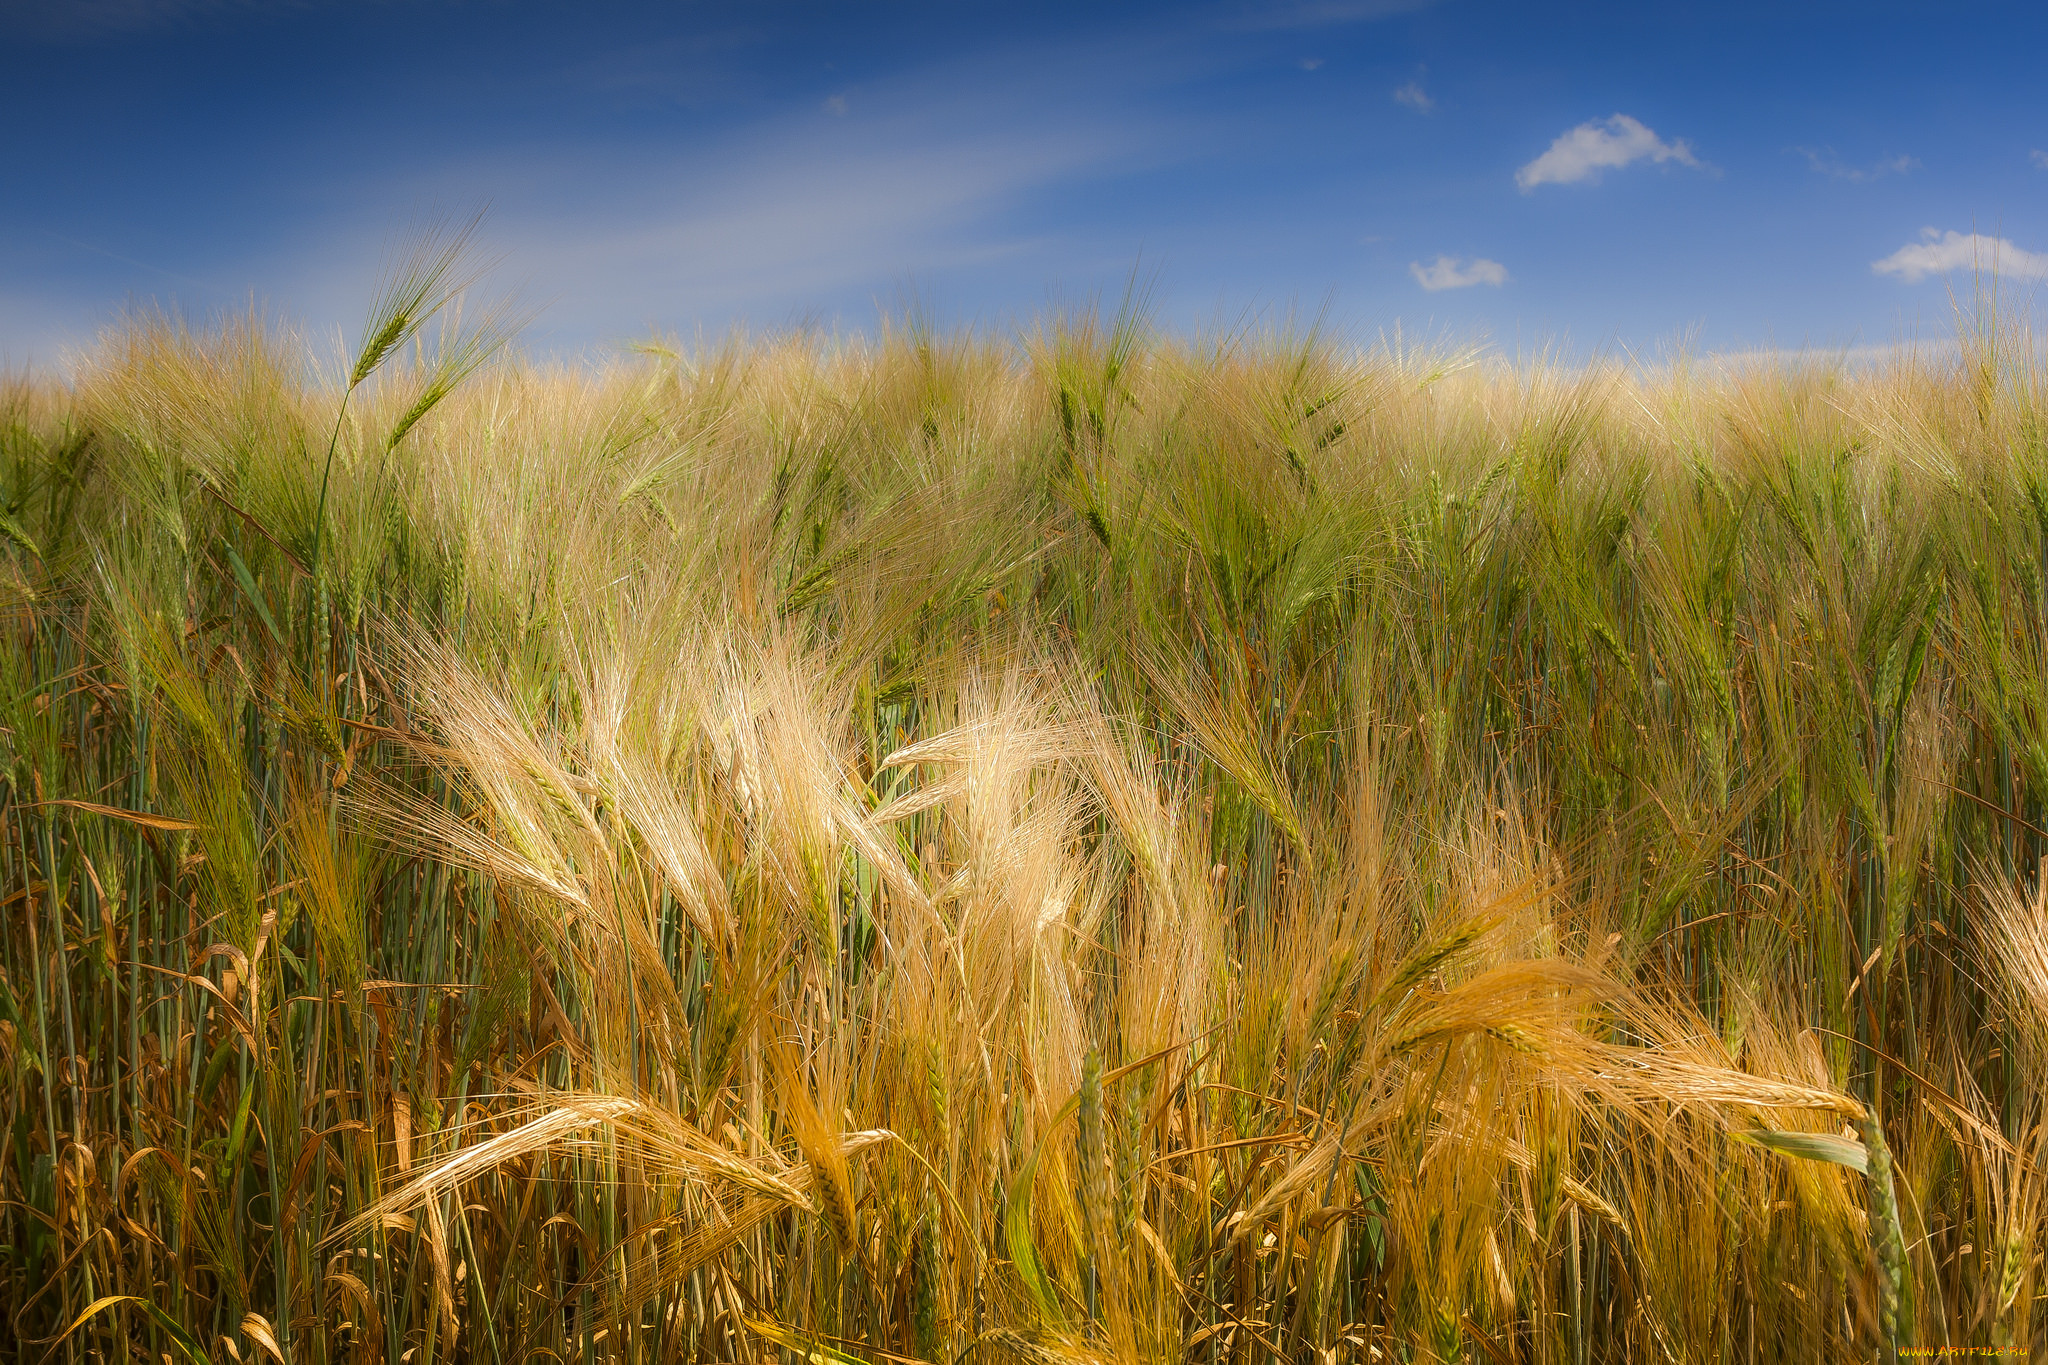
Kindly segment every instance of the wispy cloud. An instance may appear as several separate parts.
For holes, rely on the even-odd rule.
[[[1789,367],[1809,367],[1819,369],[1867,370],[1899,365],[1910,365],[1953,357],[1957,350],[1954,338],[1935,338],[1879,343],[1774,347],[1770,346],[1740,347],[1704,353],[1700,358],[1731,372],[1762,367],[1781,371]]]
[[[1432,292],[1483,285],[1498,286],[1505,284],[1509,277],[1504,265],[1486,258],[1474,258],[1468,262],[1448,255],[1440,255],[1431,263],[1412,262],[1409,267],[1410,273],[1424,290]]]
[[[1818,148],[1802,146],[1788,149],[1803,156],[1814,173],[1852,183],[1865,183],[1893,175],[1903,175],[1919,168],[1920,163],[1912,156],[1903,154],[1883,158],[1868,167],[1851,166],[1841,161],[1831,147]]]
[[[39,290],[21,291],[0,286],[0,373],[31,368],[43,373],[64,372],[72,360],[89,345],[100,326],[114,320],[118,310],[110,305],[82,309],[76,299]]]
[[[0,0],[0,35],[64,41],[87,40],[153,31],[215,16],[256,15],[280,8],[309,9],[324,0],[293,0],[286,6],[259,0]]]
[[[1018,223],[1018,206],[1056,202],[1084,181],[1175,156],[1173,134],[1120,97],[1073,94],[1103,88],[1096,67],[1078,62],[1058,73],[1055,99],[1040,84],[1005,78],[1024,64],[1005,59],[941,68],[845,88],[846,116],[815,102],[687,150],[520,146],[461,163],[430,162],[361,196],[372,203],[492,200],[489,236],[510,277],[532,280],[550,296],[534,336],[576,342],[743,320],[766,323],[791,309],[860,310],[910,277],[939,288],[955,271],[1044,273],[1042,228]],[[317,313],[346,315],[358,269],[337,267],[367,254],[345,244],[372,236],[366,222],[333,230],[342,241],[303,245],[272,271],[302,300],[313,282],[306,255],[337,260],[329,293],[338,301]]]
[[[1618,113],[1604,120],[1594,120],[1578,125],[1559,136],[1545,153],[1517,170],[1516,183],[1525,194],[1544,184],[1564,184],[1595,180],[1604,169],[1619,168],[1645,159],[1655,163],[1674,161],[1697,168],[1704,168],[1685,140],[1664,141],[1643,123],[1628,115]]]
[[[1436,106],[1436,102],[1426,91],[1419,80],[1412,80],[1392,91],[1392,97],[1396,102],[1421,113],[1430,113]]]
[[[2048,152],[2041,149],[2035,149],[2030,152],[2030,160],[2036,168],[2048,169]]]
[[[1223,21],[1231,28],[1257,30],[1306,29],[1386,19],[1428,8],[1435,0],[1256,0],[1239,6]]]
[[[204,282],[189,275],[178,272],[68,236],[46,230],[46,236],[65,245],[133,267],[174,283],[204,287]]]
[[[560,283],[567,293],[550,320],[588,331],[819,302],[846,289],[880,289],[911,272],[941,271],[1014,254],[1022,244],[1001,223],[1002,211],[1027,193],[1041,191],[1097,165],[1113,150],[1063,131],[1048,134],[844,147],[774,146],[744,165],[727,163],[677,177],[690,190],[619,220],[616,211],[555,211],[537,202],[503,214],[498,235],[514,244],[509,256],[538,278]],[[581,170],[563,168],[565,182],[585,179]]]
[[[1966,234],[1929,227],[1922,230],[1922,240],[1902,247],[1892,254],[1871,264],[1875,274],[1895,276],[1910,284],[1929,276],[1963,269],[1978,270],[2007,277],[2037,279],[2048,278],[2048,254],[2026,251],[2007,239],[1975,233]]]

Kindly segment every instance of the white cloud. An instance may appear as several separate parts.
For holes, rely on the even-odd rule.
[[[1920,163],[1912,156],[1903,154],[1884,158],[1869,167],[1850,166],[1840,161],[1831,148],[1798,147],[1790,149],[1804,156],[1813,172],[1852,183],[1865,183],[1891,175],[1902,175],[1918,168]]]
[[[1468,262],[1446,255],[1440,255],[1428,266],[1416,261],[1410,264],[1410,272],[1424,290],[1433,292],[1482,285],[1500,286],[1508,281],[1508,271],[1498,262],[1484,258],[1474,258]]]
[[[2048,152],[2040,149],[2035,149],[2030,152],[2030,160],[2036,168],[2048,169]]]
[[[1324,59],[1320,57],[1304,57],[1297,63],[1303,71],[1314,71],[1324,65]]]
[[[1419,80],[1412,80],[1393,91],[1392,97],[1396,102],[1422,113],[1430,113],[1435,107],[1436,102],[1426,91]]]
[[[1587,121],[1559,136],[1545,153],[1518,170],[1515,181],[1525,194],[1546,183],[1567,184],[1596,178],[1603,169],[1622,167],[1645,158],[1657,163],[1672,161],[1695,167],[1702,167],[1686,141],[1666,142],[1634,117],[1618,113],[1607,119]]]
[[[823,112],[834,117],[844,117],[848,111],[848,101],[844,95],[835,95],[826,99],[821,106]]]
[[[1904,246],[1870,266],[1875,274],[1896,276],[1910,284],[1929,276],[1961,269],[1979,270],[2011,278],[2048,279],[2048,254],[2026,251],[2006,239],[1975,233],[1965,234],[1928,227],[1922,230],[1921,241]]]

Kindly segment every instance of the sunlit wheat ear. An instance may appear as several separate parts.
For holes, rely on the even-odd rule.
[[[1988,868],[1981,877],[1989,902],[1991,931],[1987,965],[1993,968],[2009,990],[2015,1006],[2028,1018],[2035,1039],[2048,1043],[2048,860],[2030,893]]]
[[[810,1094],[810,1082],[803,1072],[802,1062],[785,1051],[777,1052],[772,1062],[785,1103],[784,1122],[807,1163],[818,1196],[817,1205],[842,1255],[854,1257],[861,1245],[850,1171],[836,1125],[832,1124]],[[826,1100],[829,1104],[832,1091],[826,1091]]]
[[[1421,942],[1400,961],[1372,1002],[1375,1009],[1398,1005],[1419,985],[1466,954],[1493,926],[1489,920],[1467,919],[1456,923],[1434,938]]]
[[[333,1239],[342,1241],[393,1216],[405,1214],[495,1170],[538,1153],[575,1148],[599,1129],[627,1144],[652,1168],[684,1180],[722,1181],[747,1194],[781,1201],[786,1207],[811,1208],[805,1188],[811,1178],[771,1157],[747,1158],[659,1108],[619,1096],[588,1094],[550,1094],[538,1103],[545,1112],[505,1132],[463,1149],[426,1169],[343,1226]],[[844,1162],[848,1156],[871,1149],[891,1139],[887,1132],[855,1132],[830,1138],[822,1148]]]

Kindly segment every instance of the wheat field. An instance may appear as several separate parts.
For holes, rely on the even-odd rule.
[[[1176,339],[1125,313],[1065,316],[1013,335],[943,334],[913,321],[861,340],[802,334],[643,351],[600,369],[524,364],[444,304],[453,257],[425,255],[398,276],[342,363],[274,324],[131,318],[64,377],[16,375],[0,391],[0,742],[0,1295],[8,1360],[81,1362],[1199,1362],[1707,1362],[1895,1360],[1943,1347],[2041,1359],[2048,973],[2048,372],[2023,331],[1968,314],[1956,346],[1854,367],[1822,360],[1564,365],[1274,333]]]

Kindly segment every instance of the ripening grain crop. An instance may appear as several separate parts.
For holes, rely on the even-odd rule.
[[[277,328],[132,321],[66,379],[15,377],[0,395],[0,907],[0,1338],[16,1361],[1115,1362],[1819,1362],[1952,1345],[2041,1350],[2048,1010],[2048,376],[2029,337],[1965,326],[1961,346],[1884,364],[1562,368],[1259,335],[1194,341],[1080,316],[1016,336],[779,337],[563,371],[491,356],[501,330],[436,307],[454,279],[433,260],[397,284],[336,373]]]

